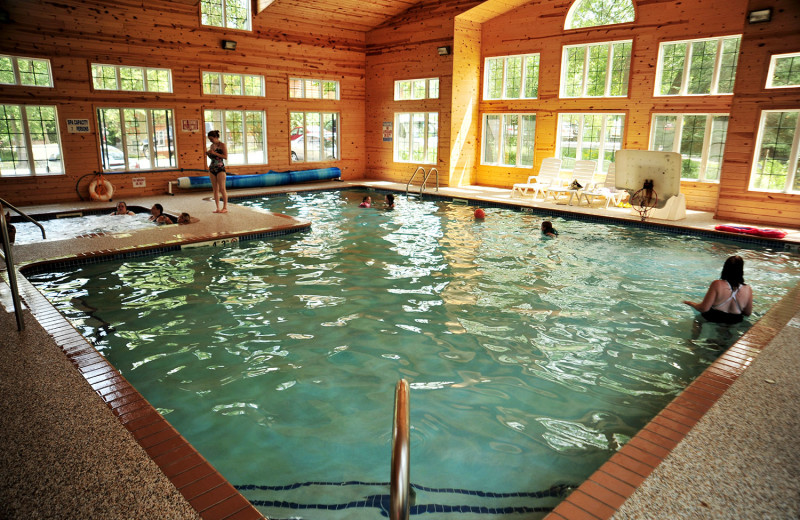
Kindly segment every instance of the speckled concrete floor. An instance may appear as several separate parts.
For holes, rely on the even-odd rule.
[[[17,334],[13,314],[0,311],[0,390],[0,518],[197,518],[195,512],[159,470],[26,311],[27,330]],[[800,378],[796,377],[800,362],[800,314],[791,325],[784,328],[770,346],[668,458],[617,513],[618,519],[703,518],[798,518],[800,450],[796,404],[800,395]],[[232,206],[229,215],[215,215],[207,193],[190,192],[171,197],[128,198],[128,203],[146,207],[160,201],[172,213],[188,211],[201,222],[186,226],[167,226],[125,235],[78,239],[15,248],[16,261],[22,264],[53,258],[67,258],[86,251],[124,250],[142,245],[194,240],[216,234],[235,233],[290,224],[278,217]],[[568,207],[510,199],[508,190],[477,187],[442,188],[443,195],[618,217],[627,220],[638,220],[627,211]],[[707,213],[690,212],[680,226],[710,231],[718,222]],[[80,202],[23,209],[35,212],[90,207],[108,207],[110,203]],[[365,181],[358,184],[380,189],[404,190],[406,186],[382,181]],[[793,229],[786,239],[800,245],[800,230]],[[318,187],[343,187],[349,183],[322,183]],[[237,190],[233,195],[248,195],[255,190]],[[290,191],[290,186],[260,192]]]

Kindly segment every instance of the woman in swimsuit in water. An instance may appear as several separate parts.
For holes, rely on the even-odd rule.
[[[711,284],[702,302],[696,303],[689,301],[683,302],[700,312],[705,319],[712,322],[731,324],[742,322],[744,316],[748,316],[752,313],[753,301],[752,288],[744,283],[743,276],[743,259],[739,256],[732,256],[725,261],[720,278]]]

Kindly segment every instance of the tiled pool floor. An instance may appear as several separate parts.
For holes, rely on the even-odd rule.
[[[3,334],[0,349],[0,390],[3,394],[0,423],[0,517],[198,518],[258,519],[259,515],[140,397],[30,285],[23,281],[23,297],[37,319],[26,312],[26,331],[17,334],[12,312],[0,315]],[[797,405],[800,391],[800,291],[799,285],[602,468],[551,513],[548,519],[663,518],[795,518],[800,508],[797,489],[800,447]],[[213,214],[207,193],[188,192],[171,197],[128,198],[127,203],[147,207],[159,201],[171,212],[187,211],[201,220],[195,225],[161,227],[131,234],[90,237],[15,247],[15,259],[20,266],[58,259],[85,258],[185,242],[212,241],[229,236],[291,228],[305,223],[236,206],[226,215]],[[509,190],[477,187],[443,188],[439,194],[493,204],[527,205],[555,213],[563,211],[580,213],[586,218],[613,216],[626,220],[639,221],[627,211],[568,207],[509,198]],[[676,225],[699,232],[712,231],[717,222],[708,213],[692,212]],[[35,213],[108,205],[104,203],[90,202],[21,208]],[[752,464],[770,454],[769,446],[780,463],[737,472],[738,464]],[[404,192],[405,186],[379,181],[368,181],[351,184]],[[314,183],[315,188],[340,188],[352,183]],[[736,488],[747,486],[738,502],[727,495]],[[787,240],[800,245],[800,230],[791,230]],[[308,188],[304,186],[257,190],[262,193]],[[236,190],[231,196],[251,194],[256,190]],[[757,360],[758,370],[744,370]]]

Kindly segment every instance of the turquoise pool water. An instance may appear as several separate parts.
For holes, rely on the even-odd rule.
[[[124,233],[146,228],[151,228],[157,225],[149,221],[149,213],[142,213],[134,215],[113,216],[109,215],[86,215],[44,220],[40,221],[45,229],[47,241],[62,240],[73,238],[85,235],[104,233],[108,234],[115,233]],[[43,242],[41,231],[35,224],[26,221],[14,224],[17,231],[15,243],[19,245]]]
[[[618,226],[552,219],[561,236],[553,240],[539,236],[540,216],[489,207],[482,223],[472,219],[474,207],[399,197],[395,211],[357,208],[364,191],[300,193],[241,203],[312,220],[310,231],[221,249],[201,248],[161,256],[95,264],[29,278],[220,472],[271,518],[377,518],[388,491],[393,389],[399,377],[411,382],[411,482],[417,486],[416,512],[458,518],[538,518],[561,499],[564,485],[579,485],[800,279],[798,255]],[[737,327],[699,323],[683,299],[700,299],[728,255],[743,255],[747,279],[756,294],[755,316]]]

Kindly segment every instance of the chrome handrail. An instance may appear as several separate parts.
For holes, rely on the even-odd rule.
[[[409,384],[404,378],[397,382],[395,393],[392,445],[390,493],[390,507],[389,516],[390,520],[407,520],[409,516],[410,499],[410,453]]]
[[[4,212],[2,209],[3,207],[7,207],[15,211],[19,215],[25,219],[31,222],[40,228],[43,237],[46,241],[46,235],[44,227],[37,221],[31,217],[26,214],[22,211],[6,201],[0,197],[0,211]]]
[[[422,170],[424,178],[425,176],[425,171],[423,167],[422,166],[418,166],[414,173],[412,175],[407,184],[406,189],[406,195],[408,195],[409,191],[410,185],[417,173],[421,170]]]
[[[424,177],[423,182],[420,189],[420,196],[422,196],[423,191],[425,188],[428,179],[432,172],[436,171],[436,191],[439,192],[439,173],[437,168],[432,167]]]

